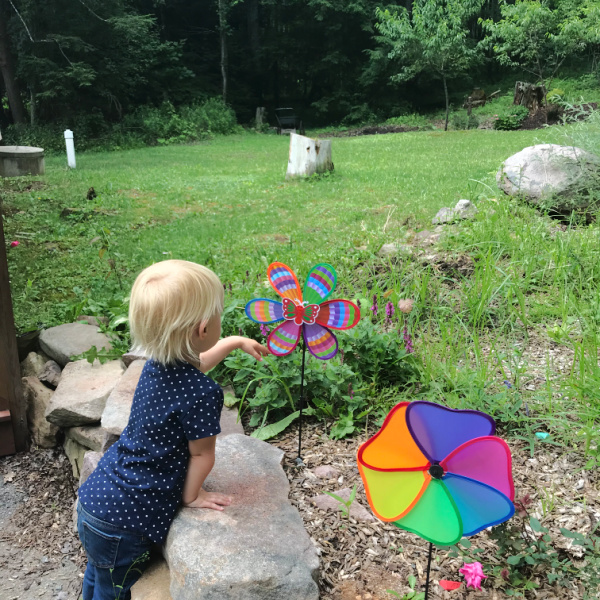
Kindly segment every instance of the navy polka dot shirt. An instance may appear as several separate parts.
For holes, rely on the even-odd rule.
[[[181,499],[189,458],[188,441],[220,434],[220,416],[223,404],[223,393],[219,385],[190,364],[183,362],[168,367],[149,359],[145,365],[134,395],[129,421],[119,440],[104,454],[96,468],[79,490],[79,501],[88,513],[115,526],[141,534],[158,543],[163,542]]]

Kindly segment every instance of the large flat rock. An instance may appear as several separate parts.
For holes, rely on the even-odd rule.
[[[46,420],[60,427],[76,427],[100,422],[108,397],[116,385],[123,372],[121,361],[112,361],[102,364],[96,362],[92,365],[86,359],[74,362],[68,363],[62,373],[60,382],[52,397],[46,412]]]
[[[111,347],[110,339],[97,327],[81,323],[69,323],[47,329],[41,332],[39,338],[40,348],[60,365],[64,367],[67,363],[71,361],[71,357],[79,355],[89,350],[94,346],[98,349],[104,348],[109,350]]]
[[[317,584],[319,564],[317,552],[304,528],[300,515],[288,500],[289,484],[281,465],[283,452],[268,444],[254,438],[234,434],[217,439],[216,464],[206,482],[206,488],[231,495],[234,502],[222,512],[204,509],[183,508],[178,512],[169,532],[164,550],[171,574],[171,596],[175,600],[317,600],[319,596]]]
[[[101,418],[102,427],[109,433],[120,436],[128,423],[135,390],[146,362],[145,358],[132,362],[111,393],[107,400],[105,408]]]

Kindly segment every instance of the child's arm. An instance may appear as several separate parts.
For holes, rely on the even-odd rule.
[[[269,354],[267,348],[255,341],[241,336],[232,336],[221,339],[210,349],[200,354],[200,370],[205,373],[209,371],[217,365],[235,349],[241,349],[261,362],[262,357]]]
[[[222,511],[224,506],[228,506],[231,502],[231,498],[221,494],[208,492],[202,489],[202,485],[214,465],[215,459],[215,452],[216,436],[189,441],[190,458],[183,491],[183,505],[187,507],[204,508],[209,508]]]

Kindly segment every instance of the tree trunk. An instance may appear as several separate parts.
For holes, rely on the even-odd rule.
[[[227,72],[227,60],[228,56],[227,47],[227,9],[226,4],[227,0],[218,0],[219,25],[220,43],[220,52],[221,56],[220,63],[222,79],[222,93],[223,101],[227,102],[228,83]]]
[[[290,144],[288,164],[286,179],[294,177],[310,176],[317,173],[323,173],[329,171],[333,171],[334,167],[332,160],[332,149],[330,140],[322,140],[314,139],[291,133],[290,136]]]
[[[7,29],[7,21],[6,17],[7,13],[5,9],[4,2],[0,0],[0,69],[3,79],[13,120],[16,123],[24,123],[26,120],[26,110],[22,99],[19,85],[16,78],[13,56],[10,49],[10,41]]]
[[[531,84],[530,83],[517,81],[515,85],[513,104],[527,107],[530,111],[535,112],[543,105],[546,93],[544,86]]]
[[[446,109],[445,124],[444,131],[448,131],[449,113],[449,98],[447,84],[446,76],[442,74],[445,95]]]

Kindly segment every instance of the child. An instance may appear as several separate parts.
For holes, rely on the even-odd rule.
[[[136,279],[131,293],[129,317],[135,353],[148,357],[135,392],[128,424],[117,443],[110,447],[79,491],[78,516],[78,533],[89,560],[83,583],[83,600],[127,600],[131,598],[130,588],[141,575],[153,543],[163,543],[180,501],[187,507],[221,510],[232,502],[228,496],[203,490],[202,485],[214,465],[216,436],[220,431],[219,423],[223,400],[222,389],[205,374],[235,349],[240,348],[258,360],[268,353],[267,348],[252,340],[237,336],[220,339],[223,304],[223,287],[217,276],[207,268],[187,261],[168,260],[147,268]]]

